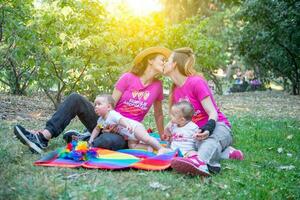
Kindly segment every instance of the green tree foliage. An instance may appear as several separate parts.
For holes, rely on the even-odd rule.
[[[292,83],[292,94],[300,94],[300,11],[300,5],[299,1],[287,0],[284,1],[280,0],[268,1],[270,0],[247,0],[242,6],[236,16],[239,33],[235,40],[237,53],[244,57],[247,63],[253,66],[257,66],[265,73],[270,72],[276,76],[286,78]]]
[[[39,52],[35,45],[37,40],[37,36],[28,23],[32,14],[34,13],[32,2],[31,0],[22,1],[20,0],[5,0],[0,2],[0,82],[8,87],[12,94],[25,94],[26,90],[33,80],[38,68],[36,57]]]
[[[92,98],[101,92],[111,92],[113,87],[121,72],[128,70],[131,66],[134,56],[141,50],[147,47],[158,45],[162,45],[164,21],[160,19],[159,15],[154,14],[150,16],[141,18],[132,16],[124,16],[120,18],[115,17],[106,12],[101,3],[87,0],[81,1],[61,1],[43,1],[28,13],[32,15],[26,19],[26,27],[30,27],[30,31],[35,34],[35,38],[28,38],[28,44],[19,45],[25,49],[32,47],[37,53],[32,56],[34,63],[34,70],[37,76],[29,76],[36,81],[38,88],[41,88],[51,100],[56,108],[61,101],[63,95],[75,91]],[[24,63],[31,62],[27,59],[22,58]],[[15,4],[21,5],[20,1]],[[7,77],[12,77],[9,73]],[[10,44],[6,41],[5,45]]]
[[[171,26],[166,30],[167,36],[168,46],[172,48],[172,49],[185,46],[190,47],[194,50],[196,57],[196,67],[197,71],[201,72],[209,79],[213,80],[217,86],[217,93],[222,93],[222,89],[221,84],[217,78],[213,73],[216,69],[220,68],[224,68],[228,62],[229,57],[227,53],[226,53],[228,45],[227,43],[223,41],[222,30],[226,28],[226,25],[223,20],[219,19],[224,19],[225,13],[220,14],[220,15],[203,19],[202,17],[196,17],[188,19],[183,22],[179,24],[175,24]]]
[[[107,45],[106,41],[108,37],[106,31],[105,20],[104,18],[105,12],[100,3],[89,1],[55,1],[48,3],[43,3],[37,10],[32,22],[39,36],[39,40],[41,48],[41,68],[38,77],[38,83],[57,108],[65,92],[74,91],[79,85],[90,77],[97,71],[101,72],[97,78],[103,80],[106,75],[107,68],[101,60],[104,60],[105,55],[111,53],[112,49]],[[104,87],[110,82],[103,81],[101,85]],[[92,86],[97,88],[97,84]],[[51,89],[56,91],[51,93]]]
[[[1,87],[6,86],[13,94],[24,94],[31,85],[43,90],[52,101],[56,109],[59,104],[63,95],[75,91],[87,96],[92,99],[98,94],[102,92],[110,93],[121,73],[129,70],[132,66],[132,60],[139,51],[151,46],[165,46],[173,49],[185,46],[192,47],[196,55],[196,65],[197,71],[202,72],[207,79],[211,79],[217,84],[217,93],[222,93],[221,81],[214,75],[214,71],[219,68],[225,68],[238,54],[250,66],[254,68],[260,67],[260,71],[273,74],[277,77],[284,77],[293,84],[294,94],[299,94],[299,23],[299,3],[295,1],[284,1],[250,0],[246,1],[238,0],[207,0],[203,1],[187,0],[161,0],[165,6],[165,11],[142,17],[133,16],[124,8],[120,8],[119,15],[114,15],[109,12],[100,1],[86,0],[76,1],[72,0],[36,1],[34,7],[31,0],[3,0],[0,4],[0,76]]]
[[[202,17],[206,16],[210,16],[216,13],[217,12],[223,11],[228,7],[235,5],[239,5],[244,0],[161,0],[165,7],[165,13],[167,18],[173,23],[177,23],[189,18],[193,17],[197,15]]]
[[[184,46],[189,46],[193,48],[197,56],[197,62],[198,70],[203,72],[209,77],[217,80],[211,73],[217,68],[226,64],[226,56],[224,52],[225,47],[217,33],[219,33],[222,26],[224,25],[221,19],[224,15],[219,15],[215,17],[204,18],[200,16],[188,19],[179,24],[168,25],[162,13],[155,13],[149,16],[138,17],[126,14],[117,17],[107,13],[101,3],[87,0],[82,1],[64,0],[57,1],[43,1],[33,10],[31,10],[32,15],[26,19],[27,26],[35,35],[35,40],[29,39],[28,44],[24,44],[23,47],[33,46],[37,53],[33,57],[35,66],[38,70],[37,76],[34,77],[38,84],[52,101],[56,109],[59,104],[63,95],[70,92],[75,91],[88,96],[92,99],[96,95],[101,92],[111,92],[114,84],[119,76],[121,72],[127,71],[131,66],[134,56],[143,49],[152,46],[166,46],[172,48],[178,48]],[[215,26],[218,22],[220,26]],[[26,64],[27,59],[23,59]]]
[[[165,25],[163,20],[160,20],[158,15],[153,15],[146,17],[140,18],[132,16],[124,16],[120,18],[115,17],[106,12],[103,7],[99,2],[87,1],[54,1],[56,2],[43,3],[37,10],[32,22],[40,39],[40,45],[42,49],[41,58],[42,62],[38,78],[39,85],[46,93],[57,108],[64,93],[68,93],[76,91],[87,96],[92,99],[101,92],[112,92],[113,87],[121,72],[128,70],[131,66],[134,56],[141,50],[147,47],[158,45],[162,45],[163,37],[162,30]]]
[[[106,45],[101,49],[103,52],[98,52],[99,58],[96,64],[103,66],[101,70],[94,68],[88,69],[87,76],[83,77],[81,84],[77,86],[76,90],[91,97],[93,97],[102,91],[107,92],[112,92],[113,87],[121,73],[129,70],[132,66],[132,61],[139,51],[151,46],[156,46],[163,45],[164,41],[165,41],[163,31],[165,24],[156,14],[141,18],[133,16],[124,16],[119,18],[109,15],[106,16],[105,23],[106,28],[101,39]]]

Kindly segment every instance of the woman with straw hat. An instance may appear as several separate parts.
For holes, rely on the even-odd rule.
[[[117,103],[115,109],[120,113],[126,117],[140,122],[142,121],[152,105],[154,106],[154,116],[158,131],[162,137],[163,131],[163,116],[162,107],[163,91],[162,82],[156,78],[162,71],[165,58],[169,57],[171,52],[169,49],[162,47],[151,47],[144,50],[135,57],[133,66],[131,70],[120,77],[115,86],[112,96]],[[59,136],[67,126],[73,118],[77,116],[87,129],[91,132],[96,125],[98,117],[95,112],[92,104],[87,99],[80,95],[73,92],[59,107],[50,120],[48,120],[44,129],[40,131],[30,131],[19,125],[14,126],[14,133],[21,142],[29,147],[31,151],[38,153],[42,153],[44,149],[48,146],[48,141],[52,138]],[[111,127],[107,127],[107,130],[102,132],[94,141],[94,146],[114,150],[122,149],[127,147],[127,143],[122,136],[115,134],[109,132]]]

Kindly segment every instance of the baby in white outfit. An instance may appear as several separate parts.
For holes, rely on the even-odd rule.
[[[150,136],[147,132],[145,128],[141,123],[131,119],[125,117],[116,111],[114,109],[115,102],[111,95],[100,95],[96,97],[94,104],[95,104],[95,111],[99,118],[97,122],[97,125],[92,132],[91,136],[88,142],[90,145],[99,134],[102,129],[107,127],[113,125],[117,126],[117,132],[128,140],[128,144],[129,148],[140,148],[144,149],[149,150],[149,146],[154,149],[158,150],[158,154],[167,152],[167,149],[161,146],[161,144],[154,138]]]
[[[172,105],[170,113],[171,120],[166,127],[165,132],[169,137],[171,142],[170,147],[173,151],[179,148],[182,154],[185,155],[190,155],[196,153],[196,140],[194,135],[199,129],[199,127],[193,122],[192,121],[192,117],[194,113],[194,110],[192,105],[187,101],[182,101]]]

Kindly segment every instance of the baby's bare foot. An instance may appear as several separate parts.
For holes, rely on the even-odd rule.
[[[172,152],[172,150],[167,148],[162,147],[162,148],[158,150],[157,155],[165,154],[171,152]]]

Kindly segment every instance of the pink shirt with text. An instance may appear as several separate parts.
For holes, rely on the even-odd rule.
[[[201,102],[205,97],[210,96],[210,97],[215,108],[218,114],[218,122],[224,122],[227,126],[231,127],[231,126],[225,115],[221,112],[217,106],[211,91],[206,81],[206,80],[199,76],[189,76],[181,87],[176,86],[174,89],[173,94],[173,102],[176,103],[182,100],[186,100],[190,102],[193,106],[195,110],[195,113],[192,119],[193,122],[197,124],[200,128],[206,124],[208,120],[208,116],[201,104]]]
[[[116,105],[115,110],[121,114],[125,117],[141,122],[155,101],[163,101],[163,89],[162,82],[159,80],[155,81],[148,85],[144,86],[141,81],[139,77],[129,72],[122,75],[118,81],[115,86],[116,89],[123,93]]]

